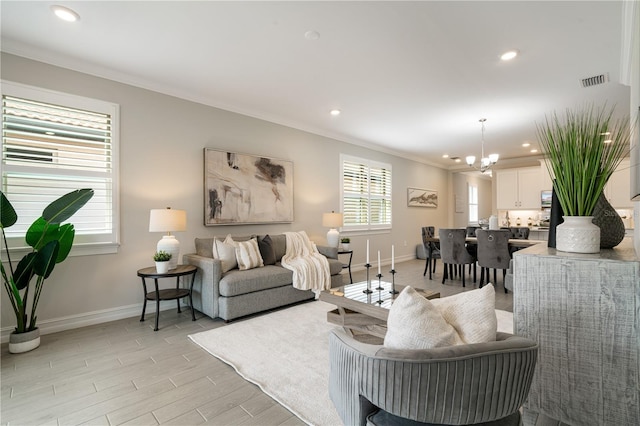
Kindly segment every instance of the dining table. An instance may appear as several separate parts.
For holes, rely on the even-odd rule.
[[[520,249],[532,246],[538,244],[543,243],[547,244],[547,240],[519,239],[508,239],[509,249]],[[439,243],[440,240],[438,236],[432,237],[425,237],[425,241],[429,243],[430,247],[430,250],[428,250],[427,260],[427,264],[431,266],[431,256],[435,248],[434,245],[435,243]],[[467,237],[465,241],[468,244],[473,245],[477,245],[477,237]],[[432,280],[432,269],[433,268],[429,267],[429,279]]]

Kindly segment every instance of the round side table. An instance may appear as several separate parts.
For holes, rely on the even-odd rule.
[[[196,321],[192,298],[192,292],[195,279],[196,267],[192,265],[178,265],[177,268],[170,270],[165,273],[158,273],[155,267],[149,267],[138,270],[137,274],[142,280],[144,295],[144,301],[142,313],[140,321],[144,321],[147,300],[156,300],[156,305],[155,326],[154,331],[158,331],[158,326],[161,300],[176,300],[179,314],[181,312],[180,303],[180,299],[188,296],[192,315],[192,321]],[[171,278],[176,276],[176,285],[175,289],[164,289],[160,290],[158,284],[158,279],[163,278]],[[180,277],[191,275],[191,281],[189,289],[179,287]],[[146,278],[150,278],[154,279],[155,291],[147,292]]]

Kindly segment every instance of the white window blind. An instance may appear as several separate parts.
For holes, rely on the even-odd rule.
[[[115,123],[118,109],[114,104],[3,82],[2,92],[2,190],[15,208],[19,218],[15,225],[5,230],[7,237],[16,239],[11,246],[24,245],[23,236],[33,221],[41,216],[43,210],[51,201],[75,189],[90,188],[94,190],[94,197],[68,221],[74,224],[76,232],[75,246],[118,243],[117,191],[117,135]]]
[[[342,184],[342,207],[344,228],[353,230],[360,229],[385,229],[391,227],[392,175],[391,165],[353,157],[341,156]]]

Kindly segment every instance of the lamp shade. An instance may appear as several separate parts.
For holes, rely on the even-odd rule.
[[[177,210],[169,208],[164,209],[153,209],[150,211],[149,232],[178,232],[186,230],[186,210]]]
[[[322,224],[324,227],[335,228],[341,227],[343,224],[343,213],[338,213],[333,212],[329,213],[324,213],[323,215]]]

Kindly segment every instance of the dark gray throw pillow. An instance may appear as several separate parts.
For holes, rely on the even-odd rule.
[[[273,247],[273,243],[271,238],[268,234],[263,237],[258,237],[258,245],[261,256],[263,260],[263,265],[274,265],[276,262],[275,251]]]

